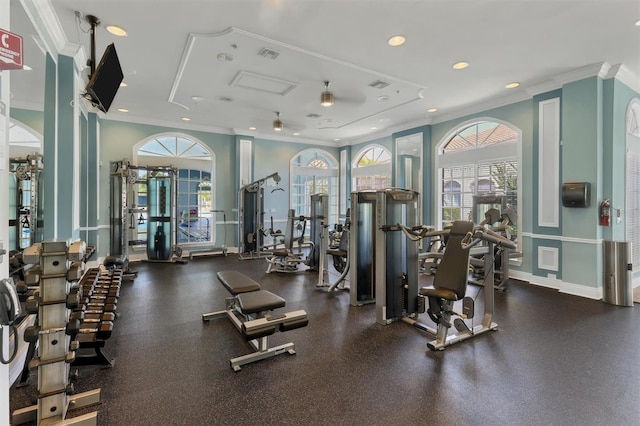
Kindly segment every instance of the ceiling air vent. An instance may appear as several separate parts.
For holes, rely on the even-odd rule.
[[[308,118],[314,118],[312,119],[320,118],[321,116],[321,115],[313,113],[310,113],[305,116]]]
[[[274,60],[279,56],[279,52],[266,48],[262,48],[258,53],[258,55],[267,58]]]
[[[390,85],[389,84],[389,83],[379,80],[378,80],[370,84],[369,85],[369,86],[377,89],[383,89]]]

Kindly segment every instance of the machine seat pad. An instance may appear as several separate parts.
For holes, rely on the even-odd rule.
[[[451,290],[442,288],[426,287],[422,287],[419,291],[420,295],[428,297],[434,297],[457,302],[458,298],[455,292]]]
[[[125,261],[122,257],[116,256],[106,256],[102,264],[106,267],[119,266],[123,266],[125,262]]]
[[[243,274],[237,271],[232,270],[230,271],[221,271],[217,272],[217,277],[221,284],[233,295],[237,295],[243,293],[258,291],[261,287],[260,284]]]
[[[347,256],[347,252],[345,250],[335,249],[329,249],[325,251],[328,255],[332,255],[336,256],[345,257]]]
[[[249,314],[257,313],[271,310],[285,306],[285,299],[282,298],[266,290],[259,290],[246,293],[238,294],[238,305],[242,313],[246,315]]]
[[[273,256],[276,257],[288,257],[291,253],[287,250],[274,250],[273,252]]]

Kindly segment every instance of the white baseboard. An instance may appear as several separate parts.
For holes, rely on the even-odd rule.
[[[530,273],[526,272],[511,270],[510,273],[510,277],[516,279],[528,282],[528,283],[539,286],[558,290],[559,292],[597,300],[602,299],[602,289],[562,281],[551,274],[548,277],[536,276]]]

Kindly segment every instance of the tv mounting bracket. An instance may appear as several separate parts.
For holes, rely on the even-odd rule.
[[[90,59],[87,61],[91,71],[89,76],[89,80],[93,76],[96,66],[96,49],[95,32],[96,28],[100,23],[100,19],[93,15],[86,15],[85,19],[88,21],[91,26],[90,34],[91,38],[91,46]]]

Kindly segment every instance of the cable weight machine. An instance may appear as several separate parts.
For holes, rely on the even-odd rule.
[[[269,179],[273,179],[277,184],[282,180],[277,172],[263,178],[259,179],[240,188],[238,198],[239,207],[238,208],[239,223],[238,230],[238,243],[239,241],[238,256],[239,260],[257,259],[271,254],[264,245],[264,238],[267,234],[264,224],[264,185]]]

